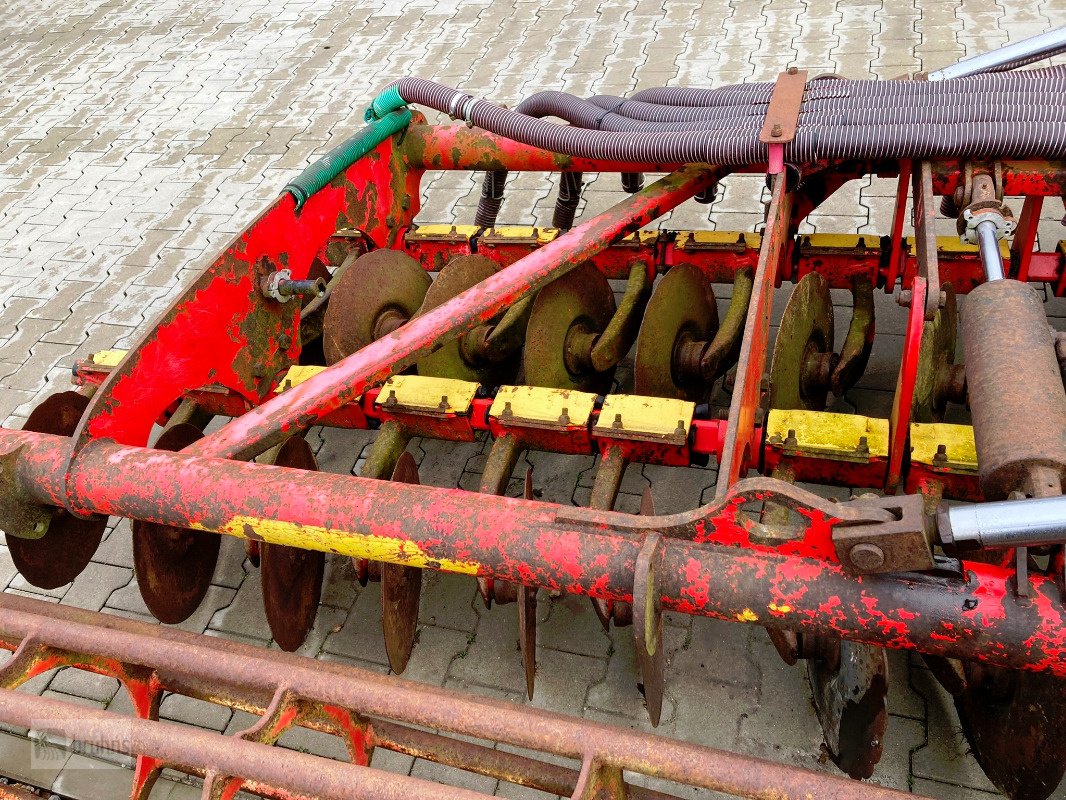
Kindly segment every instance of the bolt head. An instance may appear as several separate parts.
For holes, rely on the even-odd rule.
[[[869,543],[860,543],[853,546],[849,551],[849,557],[853,565],[860,570],[865,571],[870,571],[878,569],[884,565],[885,561],[885,555],[883,550],[879,546]]]

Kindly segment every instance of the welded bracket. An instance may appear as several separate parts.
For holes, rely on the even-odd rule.
[[[838,558],[847,571],[857,574],[869,574],[932,570],[935,565],[932,548],[933,528],[929,517],[925,512],[923,498],[920,494],[863,499],[856,504],[862,507],[887,511],[891,514],[892,519],[872,524],[849,525],[845,522],[833,527],[832,539]]]
[[[783,146],[794,139],[798,126],[798,119],[801,109],[807,81],[807,71],[791,67],[779,75],[772,92],[759,141],[769,145],[769,158],[768,173],[772,175],[781,172],[783,168]]]
[[[915,251],[918,274],[927,280],[924,317],[927,321],[933,319],[940,304],[940,284],[935,223],[936,214],[932,178],[932,167],[929,161],[921,161],[912,174],[914,227],[915,231]]]

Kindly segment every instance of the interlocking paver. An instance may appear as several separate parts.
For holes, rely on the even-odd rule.
[[[785,66],[884,78],[945,65],[960,57],[1066,23],[1064,0],[1006,6],[989,0],[943,3],[926,0],[732,0],[728,2],[485,0],[458,3],[378,0],[354,7],[331,0],[288,3],[268,0],[232,5],[121,0],[82,9],[22,0],[8,5],[0,45],[0,419],[18,425],[38,399],[65,386],[71,362],[94,349],[127,345],[296,171],[354,130],[370,95],[392,78],[418,73],[512,104],[539,88],[615,94],[664,83],[718,84],[771,79]],[[660,732],[826,769],[802,668],[781,665],[761,630],[671,616],[666,627],[670,679]],[[643,729],[649,728],[638,694],[630,628],[604,634],[585,599],[540,593],[537,704]],[[408,677],[519,701],[524,694],[514,606],[485,610],[470,578],[426,575],[419,634]],[[892,654],[891,729],[875,780],[939,797],[986,799],[988,784],[965,751],[954,710],[915,658]],[[303,653],[386,671],[377,584],[360,589],[348,559],[330,560],[319,618]],[[6,549],[0,544],[0,586],[35,596],[147,619],[133,579],[129,524],[114,523],[89,570],[69,587],[41,593],[16,576]],[[242,543],[227,539],[208,599],[184,628],[261,643],[268,641],[256,572],[245,562]],[[628,470],[616,508],[634,512],[649,483],[659,512],[683,511],[713,497],[716,470],[633,467]],[[895,182],[875,179],[841,189],[802,229],[884,234],[892,211]],[[840,405],[886,417],[900,352],[902,311],[887,297],[878,306],[879,335],[868,374]],[[668,225],[752,231],[761,227],[763,187],[759,177],[733,176],[710,208],[691,205],[671,214]],[[531,465],[541,499],[586,504],[596,460],[529,453],[516,471],[507,493],[521,494],[521,474]],[[461,445],[419,440],[412,444],[424,484],[477,489],[488,443]],[[420,221],[470,222],[481,179],[470,174],[427,174]],[[547,224],[554,202],[555,182],[514,175],[500,221]],[[128,700],[112,680],[63,671],[28,687],[128,710]],[[324,470],[353,472],[374,433],[313,430],[310,436]],[[74,796],[98,797],[102,779],[129,782],[123,773],[92,766],[78,756],[60,776],[65,759],[34,777]],[[247,727],[251,718],[180,698],[167,699],[163,716],[215,729]],[[624,197],[613,176],[588,175],[582,214],[596,214]],[[1050,250],[1063,236],[1061,201],[1048,200],[1041,216],[1039,246]],[[424,762],[378,752],[374,764],[434,779],[444,773]],[[13,772],[26,758],[26,740],[0,733],[0,772]],[[529,796],[517,788],[467,776],[456,781],[509,797]],[[168,782],[152,795],[176,800],[200,795],[196,787]],[[336,746],[299,735],[284,744],[314,750]],[[1065,304],[1048,303],[1053,319],[1066,319]],[[774,303],[778,315],[788,294],[778,292]]]

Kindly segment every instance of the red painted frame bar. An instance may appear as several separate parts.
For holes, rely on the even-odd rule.
[[[1066,676],[1066,628],[1059,587],[1054,579],[1032,575],[1033,595],[1019,599],[1011,589],[1011,570],[968,561],[957,578],[910,574],[856,576],[846,572],[836,560],[830,530],[862,505],[832,503],[808,494],[802,513],[807,521],[797,537],[774,545],[758,542],[737,515],[752,500],[779,500],[765,477],[742,482],[712,504],[683,514],[647,517],[510,498],[124,446],[105,441],[90,442],[77,456],[69,488],[61,467],[69,439],[0,429],[0,455],[18,452],[18,480],[30,499],[55,505],[76,497],[78,511],[105,514],[461,573],[628,602],[632,599],[637,556],[649,530],[664,538],[660,575],[663,608],[685,613],[833,635],[894,648],[911,649]]]
[[[787,248],[788,228],[791,216],[792,196],[786,190],[787,174],[780,173],[773,178],[771,199],[755,277],[753,293],[747,316],[737,371],[737,379],[733,390],[725,444],[719,470],[716,494],[718,498],[724,497],[731,486],[757,463],[759,443],[755,438],[755,413],[761,401],[762,381],[768,346],[772,296],[782,258]]]
[[[291,390],[268,401],[197,442],[189,451],[197,454],[243,459],[255,456],[359,397],[366,389],[409,366],[436,347],[489,320],[517,300],[560,277],[623,236],[635,231],[716,182],[723,172],[707,165],[687,165],[613,207],[422,316],[415,318],[391,334],[367,346]]]
[[[679,168],[681,164],[645,162],[622,162],[577,158],[531,147],[497,135],[462,125],[411,125],[406,132],[404,146],[411,162],[424,169],[437,170],[472,170],[621,172],[668,172]],[[1011,160],[1003,162],[1004,191],[1007,196],[1035,195],[1062,196],[1066,191],[1066,162]],[[959,184],[965,165],[963,161],[946,159],[933,163],[934,189],[937,195],[950,195]],[[899,168],[897,162],[872,163],[870,171],[884,177],[896,177]],[[765,173],[766,164],[757,164],[734,170],[738,172]]]
[[[918,366],[918,362],[925,322],[924,315],[926,305],[927,283],[921,276],[915,276],[911,285],[912,297],[909,308],[902,355],[890,417],[889,464],[885,485],[886,491],[894,492],[900,483],[905,457],[909,454],[907,443],[909,435],[911,410]]]

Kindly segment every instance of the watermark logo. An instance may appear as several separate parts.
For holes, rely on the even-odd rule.
[[[132,721],[117,720],[102,726],[90,721],[73,717],[34,719],[29,734],[30,749],[28,766],[33,769],[61,768],[72,753],[114,762],[118,754],[134,752]]]

